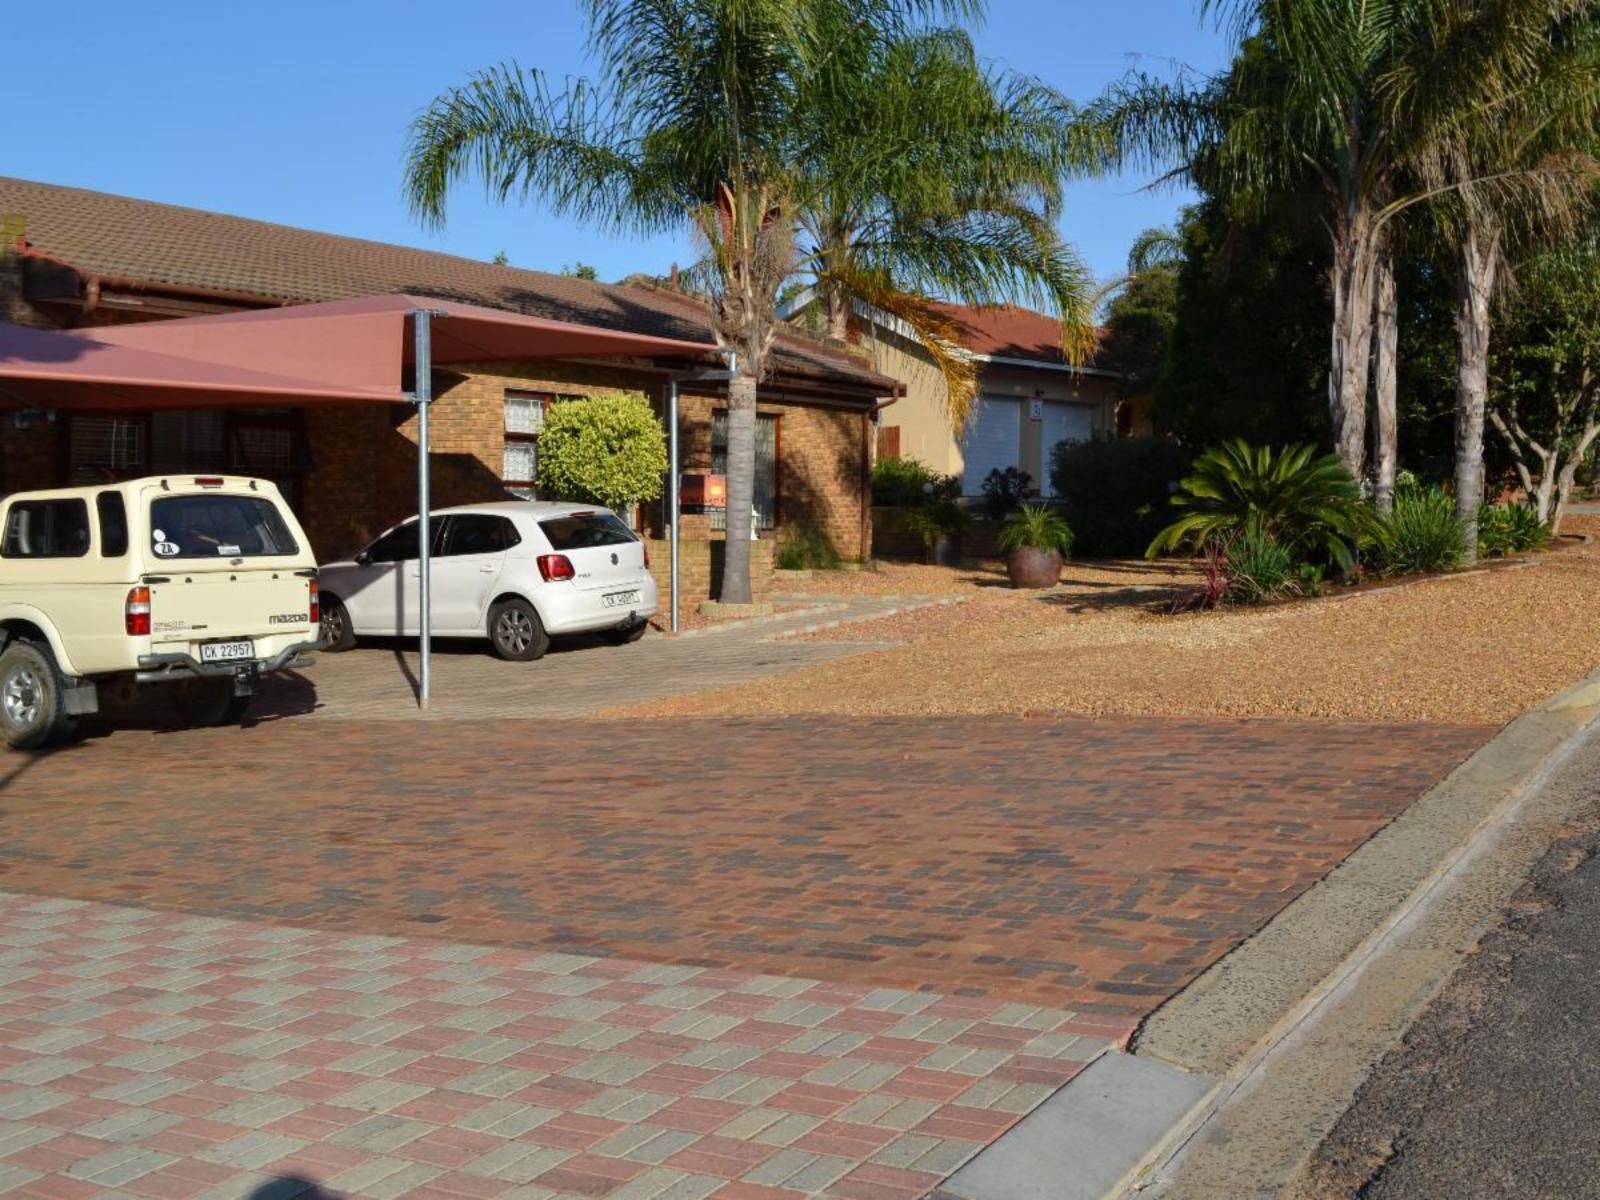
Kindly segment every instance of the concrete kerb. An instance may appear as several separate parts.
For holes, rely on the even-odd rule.
[[[1528,799],[1581,747],[1600,721],[1599,670],[1516,720],[1259,931],[1146,1019],[1131,1041],[1131,1055],[1107,1054],[1096,1077],[1081,1074],[1026,1121],[991,1146],[940,1193],[961,1200],[1022,1200],[1045,1193],[1028,1186],[1039,1165],[1036,1148],[1043,1138],[1070,1147],[1092,1134],[1098,1162],[1076,1159],[1069,1184],[1058,1176],[1052,1196],[1102,1200],[1140,1192],[1197,1137],[1228,1099],[1250,1083],[1276,1048],[1314,1028],[1324,1007],[1353,984],[1392,938],[1412,923],[1445,882],[1499,838]],[[1149,1122],[1108,1135],[1108,1118],[1127,1107],[1128,1098],[1115,1080],[1120,1057],[1144,1060],[1136,1079],[1141,1102],[1166,1117],[1152,1137]]]

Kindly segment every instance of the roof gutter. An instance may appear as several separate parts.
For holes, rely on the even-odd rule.
[[[1121,378],[1123,373],[1102,368],[1084,366],[1076,367],[1066,363],[1057,363],[1035,359],[987,354],[969,354],[970,361],[991,365],[1038,369],[1111,378]]]

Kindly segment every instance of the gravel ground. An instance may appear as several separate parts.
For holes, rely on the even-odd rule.
[[[631,716],[770,714],[904,715],[1052,711],[1082,714],[1272,716],[1395,721],[1504,722],[1600,664],[1600,542],[1536,557],[1532,566],[1505,567],[1300,604],[1171,617],[1147,612],[1148,596],[1128,596],[1127,585],[1172,583],[1172,571],[1148,564],[1069,564],[1065,577],[1078,582],[1039,597],[982,587],[981,571],[944,585],[965,592],[974,602],[826,631],[816,637],[903,640],[906,644],[746,685],[619,710]],[[935,592],[935,568],[909,567],[878,574],[916,573],[886,590]],[[1579,518],[1572,526],[1600,533],[1600,519]]]

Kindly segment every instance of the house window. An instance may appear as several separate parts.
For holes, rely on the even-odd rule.
[[[757,529],[772,530],[776,525],[778,493],[777,488],[778,417],[770,414],[759,414],[757,418],[753,507],[757,514]],[[712,473],[725,475],[727,467],[728,417],[726,410],[714,412],[712,428]],[[726,510],[711,510],[711,529],[726,530]]]
[[[536,498],[537,460],[537,442],[543,428],[545,412],[553,397],[544,393],[508,391],[505,397],[505,421],[503,463],[501,479],[508,492],[525,499]]]
[[[142,418],[98,417],[76,416],[72,420],[69,442],[69,484],[79,485],[140,474],[146,465],[145,425]]]

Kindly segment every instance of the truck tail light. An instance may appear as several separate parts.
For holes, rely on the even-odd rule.
[[[320,595],[318,582],[314,579],[309,582],[309,621],[312,626],[318,626],[320,622]]]
[[[559,554],[539,555],[536,561],[543,579],[548,582],[553,581],[569,580],[575,578],[575,570],[568,556]]]
[[[149,636],[151,632],[151,594],[149,588],[137,585],[128,592],[125,605],[125,627],[127,635],[138,637]]]

